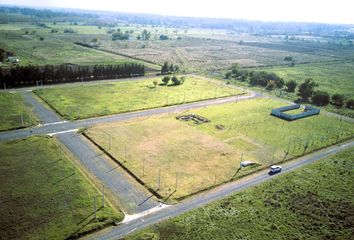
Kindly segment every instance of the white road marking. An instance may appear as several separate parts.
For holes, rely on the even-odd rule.
[[[131,222],[130,221],[138,219],[154,212],[156,212],[162,209],[169,207],[171,205],[168,205],[160,203],[159,205],[148,210],[133,215],[125,214],[124,220],[122,221],[123,225],[125,223]],[[141,220],[144,221],[144,219]]]
[[[69,121],[64,120],[66,121],[61,121],[57,122],[49,123],[42,124],[42,126],[54,125],[59,124],[65,123]]]
[[[61,131],[47,134],[47,135],[52,136],[56,135],[61,134],[72,132],[76,132],[80,129],[70,129],[72,130]]]

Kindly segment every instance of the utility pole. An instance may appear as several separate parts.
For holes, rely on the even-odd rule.
[[[102,208],[106,207],[105,206],[105,192],[104,185],[102,185]]]
[[[21,111],[21,126],[23,127],[24,126],[23,113]]]
[[[111,149],[111,136],[108,132],[109,138],[109,147],[108,151],[112,150]]]
[[[156,189],[160,190],[161,178],[161,169],[159,169],[158,178],[158,188]]]
[[[94,196],[94,217],[96,220],[97,216],[97,211],[96,200],[96,196]]]
[[[145,160],[143,157],[142,162],[142,175],[144,178],[145,166]]]
[[[4,92],[6,92],[6,83],[4,81]]]

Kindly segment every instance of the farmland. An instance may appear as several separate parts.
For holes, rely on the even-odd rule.
[[[0,143],[0,149],[1,155],[0,159],[1,183],[0,188],[1,196],[0,221],[1,237],[5,239],[37,239],[41,238],[52,239],[64,239],[70,236],[111,224],[115,221],[120,221],[123,217],[122,213],[112,208],[108,202],[97,213],[97,219],[94,219],[93,208],[93,197],[102,195],[82,174],[69,156],[60,148],[58,143],[55,139],[43,137],[32,137],[26,139],[4,143]],[[103,203],[98,197],[98,207]]]
[[[3,26],[0,26],[0,48],[2,48],[15,53],[20,60],[20,65],[56,65],[68,63],[82,65],[105,64],[118,64],[128,62],[144,63],[144,62],[139,61],[117,55],[79,46],[72,42],[63,40],[57,37],[53,37],[49,32],[44,31],[40,28],[36,28],[32,26],[28,29],[24,28],[7,31],[6,30],[2,30]],[[147,64],[148,70],[151,69],[155,70],[160,68],[159,67],[151,64]],[[26,31],[31,33],[26,34]]]
[[[225,199],[158,224],[124,238],[128,240],[149,239],[283,239],[351,239],[352,235],[354,196],[353,187],[354,179],[353,173],[354,163],[352,159],[354,149],[352,148],[344,152],[322,160],[307,167],[274,179],[255,187],[243,191]]]
[[[34,125],[39,122],[31,110],[30,107],[25,104],[23,99],[21,95],[16,93],[11,94],[9,93],[0,93],[0,131],[1,131]],[[23,124],[21,123],[23,119]]]
[[[241,90],[230,88],[218,82],[207,81],[191,76],[187,76],[185,82],[181,85],[176,86],[172,85],[161,85],[161,78],[155,78],[139,81],[129,81],[105,84],[85,86],[65,87],[42,89],[36,90],[35,93],[47,102],[59,113],[66,118],[74,119],[91,117],[139,110],[167,106],[208,99],[241,94]],[[158,84],[154,86],[156,80]]]
[[[276,100],[262,99],[215,106],[196,110],[192,112],[210,120],[211,122],[198,125],[188,122],[184,123],[177,120],[172,116],[164,116],[146,119],[135,122],[107,124],[90,128],[87,133],[90,138],[113,155],[119,161],[152,189],[158,189],[159,185],[157,181],[159,174],[161,178],[159,193],[165,197],[173,193],[172,198],[180,198],[221,183],[226,182],[263,167],[333,144],[343,139],[354,137],[353,124],[323,115],[298,120],[289,122],[270,116],[270,109],[284,105]],[[242,160],[250,160],[258,164],[249,168],[239,169],[242,154]],[[176,173],[178,182],[176,191]]]

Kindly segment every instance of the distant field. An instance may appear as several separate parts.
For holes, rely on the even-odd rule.
[[[86,132],[94,141],[107,150],[144,182],[153,189],[158,189],[157,181],[160,168],[161,172],[161,184],[159,193],[166,197],[175,190],[176,172],[178,180],[177,192],[173,194],[171,198],[179,198],[223,182],[229,181],[246,173],[256,170],[258,166],[239,170],[242,153],[242,160],[250,160],[264,167],[332,144],[343,139],[354,137],[353,124],[322,115],[288,122],[270,115],[271,108],[282,106],[282,102],[266,99],[261,99],[209,107],[192,111],[199,115],[208,118],[211,122],[198,125],[190,122],[180,122],[172,116],[166,116],[147,118],[127,123],[115,123],[93,127]],[[111,146],[109,143],[111,137]]]
[[[74,234],[102,227],[115,221],[119,221],[123,218],[123,214],[115,210],[106,202],[105,207],[100,209],[97,214],[97,220],[93,219],[93,198],[97,195],[97,207],[102,206],[101,194],[82,174],[74,165],[73,161],[64,152],[62,156],[56,140],[44,137],[32,137],[26,139],[4,143],[0,143],[0,183],[1,200],[0,215],[0,236],[4,239],[65,239]]]
[[[28,32],[35,31],[37,32],[34,34],[25,34],[25,29],[9,31],[0,29],[0,47],[8,51],[15,52],[16,56],[21,60],[20,65],[49,65],[47,64],[55,65],[67,63],[82,65],[105,64],[116,64],[128,62],[132,62],[145,63],[143,62],[117,55],[75,45],[74,43],[56,38],[48,32],[44,31],[40,28],[31,28]],[[39,40],[42,36],[44,40]],[[5,62],[5,66],[10,64]],[[148,67],[151,68],[150,64]]]
[[[212,31],[209,38],[205,34],[205,38],[201,38],[182,36],[182,40],[175,40],[161,41],[157,40],[145,42],[139,41],[113,41],[104,39],[99,43],[99,47],[120,53],[161,64],[165,61],[168,61],[178,65],[190,71],[211,70],[224,69],[229,68],[232,64],[237,62],[242,66],[264,66],[286,64],[283,59],[287,56],[292,56],[299,62],[313,62],[334,60],[331,54],[317,55],[313,55],[312,49],[306,51],[306,44],[301,51],[294,51],[293,46],[284,45],[284,49],[278,49],[269,47],[265,48],[261,47],[238,43],[239,40],[247,41],[249,39],[253,41],[266,41],[262,36],[256,39],[247,35],[243,36],[237,36],[228,41],[220,39],[213,39]],[[301,46],[306,43],[297,43]],[[323,50],[317,48],[320,53]],[[275,41],[269,38],[268,41]]]
[[[354,61],[345,61],[344,62],[318,63],[297,65],[294,67],[283,67],[267,68],[261,69],[267,71],[276,73],[287,81],[290,80],[294,80],[300,84],[307,78],[313,78],[319,85],[318,89],[325,91],[331,94],[343,94],[349,98],[354,98]]]
[[[36,125],[38,121],[34,114],[31,110],[30,107],[25,104],[21,95],[17,93],[9,94],[11,93],[0,93],[0,131],[29,126]],[[21,114],[22,112],[23,126],[21,119]]]
[[[155,239],[216,239],[252,239],[256,240],[273,239],[307,239],[311,240],[324,239],[352,239],[353,232],[354,184],[354,163],[352,157],[354,153],[354,147],[346,151],[327,158],[311,165],[238,193],[230,197],[184,214],[180,216],[155,225],[126,237],[123,239],[130,240]]]
[[[241,94],[241,90],[230,88],[217,82],[213,82],[193,77],[187,76],[184,84],[177,86],[170,86],[158,85],[154,87],[153,83],[156,79],[160,85],[162,77],[149,79],[140,81],[130,81],[87,86],[63,87],[36,90],[35,93],[47,102],[63,116],[70,119],[84,118],[139,110],[166,106],[180,104],[186,102],[191,102],[219,97]]]

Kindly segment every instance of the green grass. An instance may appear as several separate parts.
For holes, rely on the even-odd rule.
[[[263,68],[267,71],[276,73],[287,81],[291,80],[295,80],[299,85],[307,78],[313,78],[319,85],[318,89],[325,91],[331,94],[336,94],[334,93],[343,94],[349,98],[354,98],[354,62],[352,61],[343,62],[321,63],[304,64],[298,65],[294,67],[285,67]]]
[[[198,125],[190,122],[182,122],[175,119],[175,115],[145,118],[125,123],[114,123],[99,125],[89,129],[87,133],[94,141],[107,150],[119,161],[152,189],[158,189],[157,180],[160,169],[162,181],[159,192],[163,197],[167,197],[176,189],[175,185],[176,173],[178,174],[178,183],[177,192],[172,195],[172,199],[179,199],[194,193],[224,182],[227,182],[263,167],[278,163],[333,144],[337,142],[354,136],[353,124],[323,115],[315,116],[288,122],[270,115],[272,108],[285,105],[278,101],[267,99],[259,99],[215,106],[199,109],[194,109],[193,113],[206,117],[211,122]],[[250,160],[259,164],[253,167],[239,169],[242,154],[242,160]],[[109,142],[109,135],[111,139],[111,146]]]
[[[329,117],[323,114],[305,118],[289,122],[270,115],[271,109],[286,105],[285,103],[270,99],[256,99],[253,100],[219,106],[212,106],[207,108],[194,111],[195,113],[203,116],[211,120],[211,123],[195,126],[200,130],[208,134],[216,137],[233,145],[233,139],[238,138],[245,139],[254,144],[253,151],[245,151],[246,155],[250,155],[254,157],[264,164],[270,164],[281,161],[286,157],[287,159],[293,157],[333,144],[342,139],[352,138],[354,136],[353,123],[342,121],[334,117]],[[225,130],[217,130],[214,125],[223,125]],[[236,142],[234,147],[239,147]]]
[[[138,81],[130,81],[87,86],[63,87],[36,90],[35,93],[47,102],[63,116],[70,119],[84,118],[146,109],[172,105],[196,101],[218,97],[223,97],[232,95],[241,94],[240,90],[230,88],[217,82],[213,82],[193,77],[187,77],[184,84],[177,86],[164,86],[159,85],[155,88],[153,85],[153,80],[162,83],[161,77]]]
[[[26,139],[4,143],[0,143],[0,183],[1,200],[0,215],[0,234],[3,239],[64,239],[74,234],[102,227],[115,221],[119,221],[123,218],[123,214],[114,209],[106,202],[106,206],[98,211],[96,220],[93,219],[93,198],[101,194],[83,175],[74,165],[72,159],[64,153],[62,158],[58,142],[54,139],[47,137],[32,137]],[[101,197],[98,197],[98,207],[102,204]]]
[[[16,56],[20,59],[20,65],[56,65],[68,63],[82,65],[105,64],[117,64],[131,62],[144,64],[144,62],[121,56],[85,47],[79,46],[69,41],[63,40],[50,34],[47,29],[44,30],[40,28],[31,28],[30,31],[34,30],[38,31],[34,34],[29,34],[25,35],[25,30],[14,30],[10,31],[4,30],[0,30],[0,47],[8,51],[15,52]],[[11,64],[5,62],[4,66],[8,66]],[[44,41],[40,41],[40,37],[44,37]]]
[[[31,110],[29,106],[25,104],[23,98],[21,94],[15,93],[9,94],[11,93],[0,93],[0,131],[1,131],[34,125],[39,122],[38,121],[34,114]],[[21,112],[23,119],[23,126],[21,119]]]
[[[354,147],[344,152],[335,155],[262,184],[248,189],[222,200],[184,214],[125,237],[126,240],[159,239],[251,239],[255,240],[276,239],[352,239],[354,220],[353,210],[354,206],[354,163],[352,157],[354,153]]]
[[[159,190],[159,194],[166,198],[172,193],[171,199],[177,199],[205,189],[225,181],[229,181],[235,174],[239,168],[240,164],[241,148],[235,148],[220,140],[201,132],[194,128],[182,122],[170,117],[164,117],[160,118],[153,118],[129,122],[130,123],[119,123],[103,124],[89,129],[86,134],[97,143],[111,154],[152,189],[156,189],[159,187],[156,180],[161,170],[161,184]],[[237,176],[243,175],[255,168],[239,171]],[[176,172],[178,177],[177,191],[173,193],[176,189]],[[111,138],[111,146],[109,143],[109,134]]]

